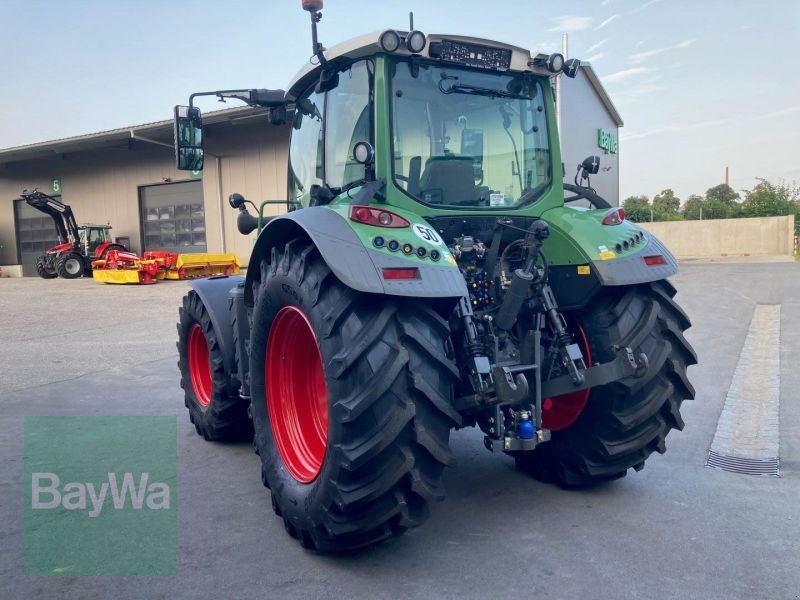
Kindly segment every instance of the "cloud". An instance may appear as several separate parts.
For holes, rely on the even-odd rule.
[[[629,79],[652,71],[652,69],[643,67],[633,67],[614,72],[601,78],[602,83],[611,83],[624,81]]]
[[[649,0],[632,11],[631,12],[630,14],[635,14],[644,10],[651,6],[652,6],[662,1],[660,0]]]
[[[596,28],[595,26],[594,31],[598,31],[604,28],[610,24],[612,22],[620,17],[620,15],[619,14],[615,14],[601,22]]]
[[[633,54],[629,58],[629,63],[634,64],[641,64],[653,57],[669,51],[686,48],[692,45],[697,40],[693,39],[685,40],[671,46],[661,47]]]
[[[561,45],[557,41],[549,40],[545,40],[534,44],[532,47],[534,51],[546,54],[550,54],[554,52],[561,52]]]
[[[567,15],[554,18],[552,20],[554,24],[548,31],[553,32],[574,32],[588,29],[591,25],[593,20],[592,17],[588,17],[572,15]]]
[[[604,53],[600,52],[589,56],[586,60],[586,62],[593,63],[603,58],[604,57]]]
[[[635,45],[636,47],[640,47],[644,45],[645,43],[645,41],[643,40],[639,40]]]
[[[594,44],[587,49],[587,53],[591,53],[596,51],[606,44],[608,40],[604,39]]]
[[[761,120],[784,116],[797,113],[800,113],[800,106],[794,106],[781,109],[777,110],[766,113],[753,117],[755,121],[756,120]]]
[[[628,106],[634,104],[646,96],[669,89],[668,85],[661,83],[657,83],[657,78],[644,82],[630,89],[627,89],[622,92],[615,94],[614,102],[619,106]]]
[[[620,0],[602,0],[601,4],[599,5],[602,7],[604,7],[617,2]]]
[[[637,131],[624,132],[620,134],[620,139],[627,141],[635,140],[672,133],[682,133],[730,124],[731,119],[717,119],[719,120],[704,121],[683,125],[672,125]]]

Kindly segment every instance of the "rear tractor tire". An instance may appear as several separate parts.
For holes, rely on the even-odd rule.
[[[183,304],[179,311],[178,334],[177,346],[179,354],[178,366],[181,374],[181,386],[184,391],[185,405],[189,411],[189,416],[198,434],[208,441],[241,441],[252,439],[252,423],[247,413],[248,403],[240,398],[237,383],[225,370],[223,355],[208,311],[195,291],[191,291],[183,297]]]
[[[581,487],[625,476],[629,468],[640,470],[653,451],[665,453],[665,437],[673,429],[681,430],[684,424],[680,414],[682,400],[694,398],[694,389],[687,378],[687,367],[697,362],[695,353],[682,334],[690,325],[689,319],[673,299],[676,290],[667,280],[650,284],[607,289],[585,309],[570,317],[580,324],[588,342],[592,362],[605,362],[614,359],[613,346],[629,346],[637,353],[645,352],[649,360],[648,370],[642,378],[621,380],[592,390],[585,407],[573,423],[552,433],[552,439],[531,452],[515,454],[516,466],[538,479],[568,487]],[[557,404],[559,397],[549,401]]]
[[[44,253],[36,259],[35,267],[38,275],[44,279],[50,279],[57,278],[58,274],[53,264],[52,260],[48,258]]]
[[[74,252],[70,252],[60,257],[57,261],[56,269],[59,277],[66,279],[74,279],[82,277],[84,275],[85,265],[83,257],[79,254]]]
[[[452,385],[458,375],[450,350],[448,322],[422,301],[366,294],[348,288],[333,275],[314,245],[297,238],[276,249],[256,267],[251,335],[250,372],[256,447],[262,463],[262,482],[271,490],[273,511],[283,518],[285,529],[306,548],[324,552],[352,550],[369,546],[422,523],[429,515],[428,502],[443,497],[442,472],[451,459],[449,432],[461,419],[449,404]]]

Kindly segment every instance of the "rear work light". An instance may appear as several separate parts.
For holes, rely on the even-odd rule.
[[[350,219],[357,222],[373,226],[391,228],[402,228],[409,227],[410,223],[402,217],[392,212],[386,210],[364,206],[353,206],[350,210]]]
[[[625,220],[626,214],[623,208],[613,208],[606,213],[602,220],[602,224],[611,226],[621,224]]]
[[[408,280],[419,279],[419,270],[415,267],[410,268],[383,268],[383,278],[387,280]]]
[[[649,256],[642,257],[644,261],[647,266],[657,266],[666,264],[666,261],[663,255],[653,255]]]

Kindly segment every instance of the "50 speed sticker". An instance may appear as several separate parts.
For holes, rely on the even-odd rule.
[[[431,244],[437,245],[441,245],[444,243],[435,230],[426,225],[418,224],[414,224],[412,227],[413,232],[421,239]]]

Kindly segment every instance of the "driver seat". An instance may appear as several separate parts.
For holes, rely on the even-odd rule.
[[[444,155],[431,157],[427,160],[425,169],[420,179],[420,197],[427,202],[449,205],[468,204],[474,204],[477,196],[475,182],[474,159],[469,156]]]

